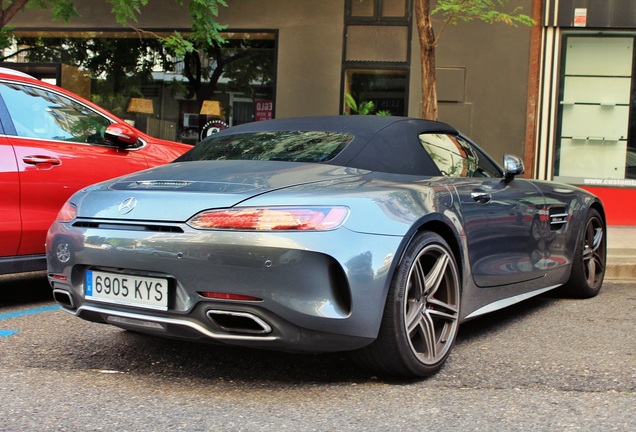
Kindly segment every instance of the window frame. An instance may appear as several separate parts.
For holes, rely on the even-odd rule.
[[[423,148],[444,177],[451,178],[493,178],[498,179],[503,177],[503,170],[481,149],[466,137],[460,134],[455,135],[444,133],[425,132],[418,134],[418,139]],[[446,151],[450,154],[455,155],[462,160],[461,166],[460,175],[453,175],[445,169],[447,167],[441,165],[439,160],[432,154],[422,137],[426,135],[432,136],[436,135],[445,137],[452,142],[454,147],[451,149],[446,149],[442,146],[435,146]],[[467,149],[473,154],[470,156],[463,156],[460,151],[455,152],[451,150],[457,150],[459,145],[463,151]],[[488,175],[473,175],[478,172],[490,174]],[[471,175],[463,175],[464,171],[473,173]],[[471,157],[477,160],[474,162],[469,160]],[[471,163],[474,163],[474,168],[470,169]],[[457,165],[457,163],[451,165],[454,169]],[[449,160],[441,156],[444,160]],[[469,163],[465,163],[468,159]]]
[[[23,135],[19,133],[15,124],[15,120],[10,108],[8,105],[4,94],[0,91],[0,96],[2,116],[2,126],[7,136],[22,139],[53,141],[84,145],[92,145],[104,147],[118,148],[105,140],[98,142],[91,142],[78,140],[74,134],[72,139],[59,139],[55,137],[44,137],[32,135]],[[15,86],[35,89],[38,93],[45,92],[53,94],[57,97],[69,102],[76,112],[81,112],[75,108],[78,106],[91,113],[96,117],[105,120],[104,129],[112,124],[117,123],[115,119],[103,113],[84,103],[80,100],[64,93],[51,88],[46,87],[24,82],[7,80],[0,80],[0,87],[8,87]],[[95,133],[100,132],[96,130]]]

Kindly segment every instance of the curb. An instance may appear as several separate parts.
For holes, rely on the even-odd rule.
[[[631,253],[617,252],[612,250],[608,250],[607,265],[605,275],[605,279],[615,281],[619,280],[624,281],[636,281],[636,255],[635,251],[631,251]]]
[[[619,281],[636,281],[636,227],[630,226],[607,226],[607,263],[605,277],[606,280]]]

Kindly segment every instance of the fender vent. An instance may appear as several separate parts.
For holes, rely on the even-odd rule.
[[[563,207],[558,208],[550,208],[549,211],[550,231],[556,231],[560,230],[567,225],[569,219],[569,215]]]

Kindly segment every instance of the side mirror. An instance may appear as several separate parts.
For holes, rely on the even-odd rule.
[[[138,147],[139,135],[135,129],[127,124],[117,123],[107,125],[104,135],[105,140],[110,144],[122,149],[126,149]]]
[[[503,159],[504,169],[504,181],[508,182],[514,179],[516,175],[524,174],[524,166],[523,161],[519,156],[509,154],[505,154]]]

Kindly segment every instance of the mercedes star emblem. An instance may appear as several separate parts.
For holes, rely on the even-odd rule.
[[[118,208],[120,214],[124,215],[129,213],[135,208],[137,204],[137,200],[133,197],[129,197],[120,204]]]

